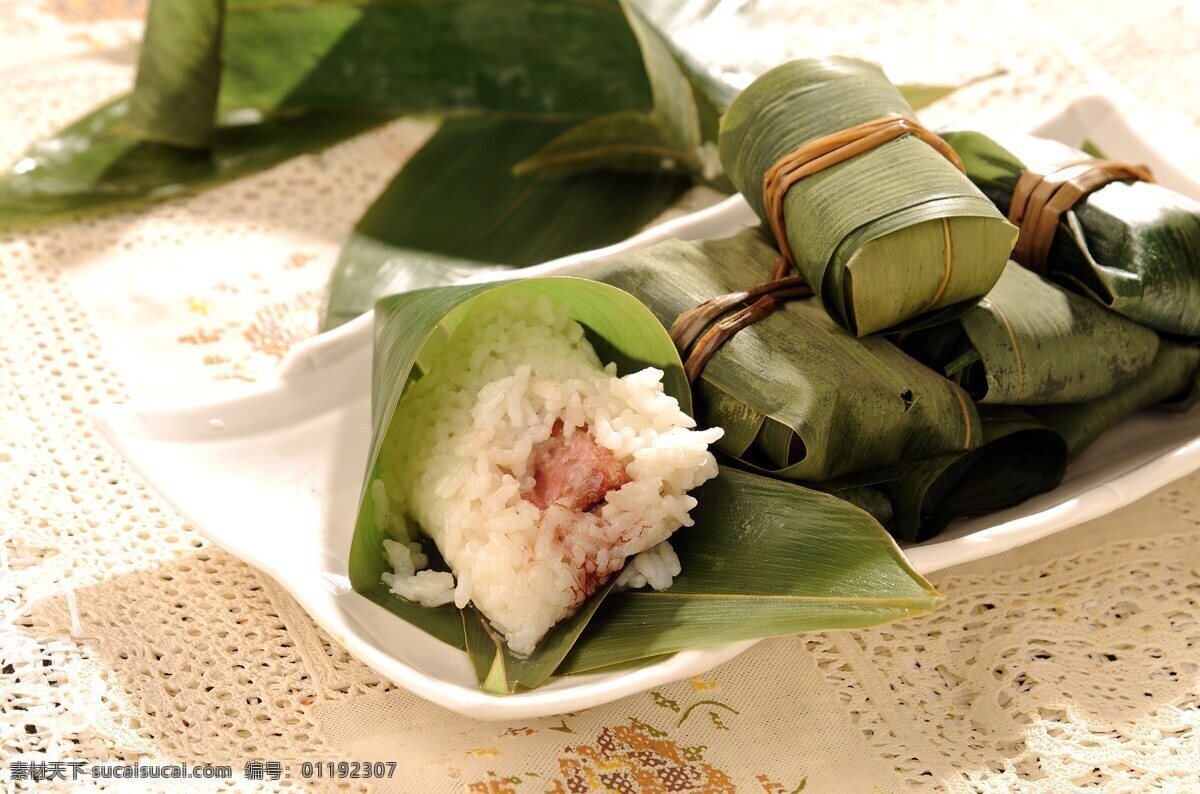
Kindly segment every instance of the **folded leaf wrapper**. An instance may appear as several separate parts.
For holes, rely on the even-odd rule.
[[[227,0],[221,52],[220,104],[222,108],[372,108],[397,112],[501,112],[522,116],[582,118],[622,110],[649,108],[651,99],[637,42],[618,2],[612,0],[583,3],[562,0],[515,0],[499,4],[485,0],[433,0],[417,3],[398,3],[385,0],[339,0],[317,3],[265,3],[254,0]]]
[[[1000,275],[1017,236],[1016,230],[955,166],[929,144],[907,134],[800,180],[787,191],[783,204],[786,233],[800,273],[808,280],[831,316],[858,336],[943,322],[970,308],[990,290]],[[875,65],[844,58],[798,60],[766,72],[735,99],[721,122],[720,157],[730,178],[764,221],[763,176],[781,159],[818,138],[891,115],[912,116],[912,108]]]
[[[1152,365],[1159,343],[1158,336],[1151,330],[1123,318],[1082,297],[1062,289],[1012,261],[995,287],[980,304],[953,322],[906,335],[900,345],[911,355],[962,384],[976,401],[983,403],[1033,405],[1081,402],[1100,398],[1136,379]]]
[[[1200,379],[1200,348],[1163,339],[1151,364],[1136,378],[1090,402],[1020,407],[981,405],[982,442],[975,449],[902,464],[889,470],[865,473],[846,482],[822,485],[837,495],[855,501],[876,516],[899,539],[917,543],[937,535],[951,520],[998,511],[1059,486],[1070,463],[1110,428],[1135,411],[1153,406],[1186,411],[1194,402]]]
[[[737,333],[714,354],[696,382],[697,415],[702,425],[723,427],[725,435],[716,446],[762,472],[789,479],[819,481],[975,446],[981,435],[975,407],[961,388],[918,363],[886,339],[857,339],[832,320],[814,299],[788,301],[779,310]],[[776,252],[755,229],[728,239],[699,242],[670,241],[589,269],[588,276],[620,287],[639,297],[668,326],[682,313],[705,300],[767,281]]]
[[[1087,196],[1071,210],[1062,215],[1049,252],[1047,276],[1068,288],[1089,296],[1123,316],[1167,334],[1191,337],[1200,336],[1200,203],[1153,182],[1112,182]],[[1023,135],[956,131],[941,136],[959,153],[969,177],[1007,214],[1015,186],[1024,170],[1046,175],[1067,164],[1090,160],[1089,155],[1057,142]]]
[[[864,473],[846,483],[830,483],[822,486],[843,498],[852,498],[875,515],[899,540],[918,543],[937,535],[953,519],[984,514],[1009,507],[1060,485],[1069,461],[1067,444],[1062,435],[1022,408],[1006,406],[984,406],[980,408],[981,440],[975,448],[909,462],[889,469]]]
[[[529,656],[515,656],[472,605],[460,612],[451,605],[428,608],[394,595],[381,577],[391,569],[382,544],[397,527],[390,518],[391,496],[372,484],[394,475],[388,451],[410,438],[395,413],[406,387],[438,367],[442,352],[475,300],[506,290],[533,290],[567,306],[603,361],[614,362],[620,375],[652,366],[663,371],[664,388],[687,410],[691,401],[679,358],[663,326],[639,301],[613,286],[571,278],[548,279],[420,290],[384,299],[376,306],[376,336],[372,402],[372,445],[350,556],[350,579],[355,590],[413,624],[469,653],[483,689],[500,694],[536,687],[551,675],[650,662],[676,650],[799,631],[866,626],[930,611],[941,599],[911,567],[879,523],[853,505],[815,490],[726,469],[699,491],[700,504],[691,511],[695,524],[681,529],[670,538],[684,567],[677,590],[610,592],[612,580],[597,590],[576,613],[553,627]],[[424,543],[436,569],[440,561],[435,548]]]
[[[1142,376],[1105,396],[1085,403],[1073,405],[1050,405],[1031,408],[1030,412],[1063,436],[1068,446],[1069,455],[1073,459],[1120,420],[1137,410],[1165,403],[1168,408],[1175,407],[1171,404],[1187,400],[1200,375],[1200,348],[1162,339],[1153,363]]]
[[[328,0],[318,3],[265,3],[254,0],[153,0],[135,91],[90,113],[51,138],[34,145],[0,181],[0,226],[133,199],[158,198],[252,172],[304,152],[317,150],[402,114],[488,115],[560,123],[577,122],[608,114],[652,111],[653,99],[638,38],[618,1],[522,0],[497,4],[488,0],[436,0],[401,4],[386,0]]]

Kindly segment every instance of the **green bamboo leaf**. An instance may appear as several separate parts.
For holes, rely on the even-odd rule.
[[[625,239],[669,208],[689,185],[688,180],[670,175],[643,175],[602,172],[582,174],[540,173],[514,177],[511,167],[567,128],[565,124],[480,119],[449,121],[408,161],[358,224],[342,250],[331,280],[323,327],[333,328],[370,309],[378,297],[419,288],[449,284],[471,274],[507,267],[531,265],[576,252],[602,247]]]
[[[389,537],[387,490],[377,485],[392,478],[386,449],[405,442],[407,435],[401,423],[393,420],[406,385],[438,362],[438,348],[456,329],[473,301],[484,295],[512,289],[534,290],[571,306],[572,317],[587,329],[602,360],[616,363],[621,375],[652,366],[664,371],[664,389],[690,411],[690,394],[675,347],[655,317],[633,297],[609,285],[574,278],[545,278],[514,282],[419,290],[385,298],[376,306],[376,340],[372,390],[372,440],[367,471],[349,557],[350,582],[356,591],[438,638],[467,650],[488,691],[509,691],[536,686],[553,671],[608,590],[603,587],[570,619],[557,626],[531,656],[519,660],[503,648],[499,654],[489,632],[471,611],[462,615],[452,607],[428,609],[392,594],[380,577],[390,570],[383,549],[383,540]]]
[[[890,342],[880,338],[857,339],[832,320],[814,299],[789,301],[784,307],[735,335],[709,361],[696,385],[697,415],[702,425],[723,427],[727,434],[716,446],[757,470],[790,479],[820,481],[968,448],[979,444],[979,420],[969,398],[959,387],[915,361]],[[683,312],[713,297],[744,289],[768,279],[776,253],[754,229],[724,240],[696,242],[671,241],[600,264],[587,271],[588,276],[620,287],[642,299],[667,327]]]
[[[338,0],[316,3],[287,0],[228,0],[224,24],[220,102],[221,108],[257,108],[267,113],[280,108],[373,109],[397,113],[504,113],[527,117],[580,119],[606,113],[647,108],[652,104],[637,42],[617,0],[512,0],[500,4],[487,0],[431,0],[411,3],[388,0]]]
[[[1164,409],[1179,412],[1185,412],[1200,404],[1200,367],[1198,367],[1192,378],[1190,385],[1177,394],[1165,399],[1159,406]]]
[[[1163,339],[1151,367],[1135,380],[1105,396],[1088,402],[1020,408],[1005,406],[985,406],[980,409],[984,439],[977,449],[907,463],[887,471],[869,472],[845,482],[821,485],[840,497],[864,503],[869,499],[884,500],[864,505],[900,540],[919,543],[936,535],[953,519],[990,513],[1017,504],[1033,496],[1053,489],[1062,481],[1068,463],[1117,422],[1137,410],[1154,405],[1186,409],[1186,397],[1200,385],[1200,349]]]
[[[612,594],[604,601],[558,672],[574,673],[683,649],[800,632],[859,628],[928,613],[942,600],[930,585],[912,569],[892,540],[874,519],[853,505],[824,493],[724,467],[720,475],[704,486],[694,526],[680,530],[672,539],[683,571],[665,591],[638,590]]]
[[[1090,139],[1085,138],[1079,149],[1090,157],[1103,159],[1107,156],[1104,153],[1095,142]]]
[[[289,0],[153,0],[135,92],[102,107],[31,149],[0,182],[0,224],[33,221],[65,212],[122,201],[169,195],[249,173],[302,153],[319,149],[401,113],[493,114],[546,121],[578,121],[610,113],[649,110],[652,100],[637,39],[618,0],[519,0],[499,4],[486,0],[434,0],[400,4],[389,0],[328,0],[319,4]]]
[[[653,99],[653,108],[647,112],[627,111],[599,117],[568,130],[516,165],[515,172],[523,175],[544,168],[585,169],[604,167],[638,171],[678,170],[696,175],[705,171],[701,158],[701,130],[699,114],[691,83],[667,41],[628,0],[621,0],[623,9],[638,40]]]
[[[843,498],[850,498],[860,482],[871,483],[865,489],[878,502],[865,506],[900,540],[919,543],[936,535],[953,519],[993,512],[1019,503],[1028,498],[1053,489],[1062,481],[1068,461],[1067,443],[1061,434],[1023,409],[1006,406],[981,407],[982,438],[974,449],[907,462],[887,470],[863,473],[851,481],[820,486]]]
[[[1070,405],[1054,405],[1034,407],[1029,410],[1066,439],[1070,457],[1074,458],[1116,423],[1135,411],[1165,402],[1185,400],[1200,381],[1200,348],[1163,339],[1151,366],[1142,376],[1107,395],[1089,402]]]
[[[1169,334],[1193,337],[1200,336],[1200,203],[1157,184],[1116,182],[1099,189],[1062,217],[1049,254],[1049,278],[1062,286],[1091,298],[1131,320]],[[1087,154],[1056,142],[1022,135],[957,131],[942,135],[963,159],[968,176],[1006,213],[1018,178],[1026,168],[1045,175],[1068,163],[1086,160]]]
[[[1139,377],[1153,363],[1159,340],[1154,332],[1110,312],[1088,300],[1058,287],[1012,261],[985,300],[952,323],[911,333],[900,343],[910,354],[963,385],[975,400],[985,403],[1020,404],[1072,403],[1099,398]]]
[[[796,182],[784,199],[785,225],[800,273],[812,284],[825,308],[838,322],[859,336],[943,322],[968,310],[994,285],[1015,242],[1016,231],[977,188],[931,146],[912,136],[905,136]],[[736,98],[721,122],[720,152],[726,171],[758,214],[766,221],[762,194],[763,176],[779,159],[816,138],[892,114],[912,115],[912,108],[876,66],[849,58],[796,60],[765,73]]]
[[[225,125],[215,131],[209,150],[197,150],[144,141],[134,135],[128,122],[130,107],[128,98],[119,98],[77,121],[53,137],[35,144],[0,180],[0,227],[39,222],[62,214],[142,199],[167,197],[253,173],[297,155],[322,148],[382,123],[380,116],[350,113],[312,114],[245,125]]]
[[[194,147],[208,146],[213,136],[220,79],[221,32],[224,15],[224,0],[154,0],[148,9],[144,44],[140,52],[137,79],[130,101],[129,121],[132,129],[144,140]]]
[[[503,639],[491,626],[481,612],[470,605],[462,611],[467,649],[483,691],[500,695],[537,688],[553,675],[589,623],[601,603],[610,593],[615,582],[615,578],[604,585],[573,614],[556,625],[539,643],[535,652],[527,657],[515,656],[507,647]]]

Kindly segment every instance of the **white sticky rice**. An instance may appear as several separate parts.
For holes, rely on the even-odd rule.
[[[621,586],[666,588],[679,570],[679,560],[665,541],[678,527],[692,525],[688,514],[697,502],[687,493],[717,474],[717,464],[707,447],[723,435],[720,429],[694,431],[695,423],[662,388],[662,372],[654,368],[617,378],[615,365],[602,366],[580,325],[570,319],[568,308],[529,288],[508,288],[478,298],[427,374],[411,386],[402,400],[383,453],[388,463],[384,478],[371,483],[376,504],[389,505],[380,515],[392,535],[408,542],[385,542],[394,573],[383,577],[396,595],[428,605],[473,602],[503,635],[514,654],[528,654],[551,627],[570,614],[632,556],[653,549],[651,553],[632,560]],[[535,486],[531,460],[535,445],[550,438],[558,421],[561,433],[588,432],[623,465],[629,482],[612,490],[593,510],[581,511],[556,503],[543,510],[523,497]],[[414,523],[433,540],[454,574],[426,570]]]

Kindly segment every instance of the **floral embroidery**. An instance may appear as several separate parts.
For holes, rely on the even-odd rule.
[[[663,716],[668,712],[681,715],[676,725],[663,727],[633,716],[628,717],[628,724],[604,726],[590,743],[571,743],[561,750],[556,779],[542,780],[532,771],[507,777],[489,769],[484,777],[469,785],[468,791],[489,794],[581,794],[592,792],[614,792],[621,794],[727,793],[736,791],[728,773],[717,767],[707,756],[710,746],[703,744],[684,744],[672,738],[671,731],[680,727],[694,714],[710,716],[708,720],[719,730],[729,730],[720,717],[740,714],[737,709],[723,702],[707,699],[687,704],[658,690],[646,695]],[[790,794],[800,789],[787,789],[763,775],[758,780],[768,794]],[[507,728],[501,736],[525,736],[537,731],[524,726]],[[575,733],[561,717],[557,726],[547,726],[548,730]],[[696,722],[695,729],[705,731],[704,723]]]
[[[638,721],[631,719],[631,725],[603,729],[594,744],[570,746],[559,760],[560,776],[556,790],[569,794],[599,791],[619,792],[623,794],[667,794],[671,792],[711,792],[719,794],[736,790],[726,773],[702,761],[695,748],[680,749],[673,741],[646,732]]]
[[[796,787],[789,789],[782,784],[771,780],[769,776],[765,775],[758,775],[757,779],[766,794],[798,794],[806,788],[807,784],[807,778],[802,779]]]
[[[220,341],[226,329],[222,328],[207,329],[203,328],[198,328],[195,332],[191,334],[178,337],[178,342],[185,344],[198,345],[212,344]]]
[[[728,705],[719,701],[711,700],[702,700],[689,706],[676,725],[681,727],[697,708],[705,706],[724,709],[736,715],[741,712]],[[712,721],[720,730],[727,730],[716,711],[710,710],[709,714]]]
[[[667,732],[659,730],[650,725],[632,717],[631,716],[630,720],[633,727],[646,733],[654,737],[667,737]]]
[[[517,790],[513,786],[518,785],[522,782],[521,778],[515,776],[503,778],[496,777],[494,772],[489,772],[489,779],[469,784],[466,790],[472,794],[517,794]]]
[[[677,713],[681,710],[678,702],[667,697],[656,691],[650,693],[653,698],[655,705],[665,708],[667,708]]]

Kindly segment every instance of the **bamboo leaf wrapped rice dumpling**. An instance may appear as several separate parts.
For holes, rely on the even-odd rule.
[[[1117,313],[1164,333],[1190,337],[1200,336],[1200,203],[1162,186],[1144,181],[1115,181],[1096,190],[1061,217],[1047,256],[1047,277],[1073,290],[1089,296]],[[1048,175],[1065,164],[1091,160],[1087,154],[1057,142],[1023,135],[954,131],[942,136],[962,158],[968,177],[1007,214],[1016,184],[1024,170]]]
[[[482,690],[499,695],[536,687],[553,675],[652,661],[672,651],[800,631],[863,627],[925,613],[940,601],[875,520],[843,499],[727,467],[704,486],[699,506],[685,490],[715,472],[707,446],[720,431],[692,431],[690,391],[676,347],[658,319],[631,295],[608,285],[577,278],[547,278],[418,290],[392,296],[376,304],[371,450],[348,560],[353,589],[411,624],[468,653]],[[620,562],[619,558],[680,525],[687,529]],[[621,513],[633,508],[639,520],[612,538]],[[567,614],[523,654],[540,629],[562,612]],[[460,610],[453,601],[461,585],[472,601]]]
[[[1109,429],[1134,411],[1153,406],[1186,408],[1200,381],[1200,348],[1163,339],[1151,365],[1136,378],[1108,394],[1086,402],[1020,407],[997,405],[980,407],[983,442],[972,450],[907,463],[890,470],[866,473],[846,482],[827,485],[831,492],[863,506],[898,538],[916,543],[937,535],[952,519],[994,512],[1054,488],[1063,480],[1068,464]]]
[[[953,322],[904,335],[900,344],[908,353],[963,385],[975,400],[982,403],[1035,405],[1080,402],[1100,398],[1134,380],[1151,366],[1160,341],[1152,330],[1123,318],[1082,297],[1062,289],[1011,261],[996,286],[980,304]]]
[[[981,440],[975,448],[905,463],[887,470],[868,472],[843,483],[830,483],[825,486],[834,494],[862,505],[899,539],[918,543],[936,535],[952,520],[1001,510],[1056,487],[1062,480],[1068,464],[1068,446],[1062,435],[1025,409],[1009,406],[980,406]]]
[[[481,294],[440,327],[448,330],[444,342],[428,353],[431,367],[403,393],[380,454],[388,466],[370,486],[396,539],[385,543],[395,573],[384,576],[393,593],[426,606],[475,604],[518,655],[530,655],[550,628],[572,614],[622,569],[627,558],[651,550],[692,519],[687,515],[697,501],[687,493],[718,473],[709,445],[722,435],[719,429],[700,431],[675,398],[664,392],[662,370],[650,368],[618,378],[615,363],[603,368],[580,323],[572,320],[567,306],[523,282]],[[638,585],[668,586],[678,568],[670,549],[659,549],[646,564],[634,564],[628,571]],[[417,527],[434,540],[453,573],[420,570],[426,562],[412,545]]]
[[[975,408],[961,388],[915,361],[883,338],[858,339],[834,322],[814,299],[790,301],[724,343],[709,360],[694,385],[698,419],[703,426],[720,426],[726,431],[717,448],[766,473],[783,478],[815,482],[976,446],[981,436]],[[587,277],[614,285],[639,297],[667,327],[682,313],[708,299],[760,283],[769,277],[776,253],[755,229],[727,239],[697,242],[672,240],[591,268]]]
[[[992,288],[1002,270],[1018,234],[993,205],[944,155],[913,135],[906,135],[803,178],[789,189],[783,199],[784,224],[797,269],[813,287],[829,314],[858,336],[941,322],[970,308]],[[727,174],[761,218],[770,222],[763,195],[764,176],[782,158],[817,139],[888,116],[912,116],[912,108],[876,66],[847,57],[793,61],[763,74],[734,100],[721,122],[720,155]]]

